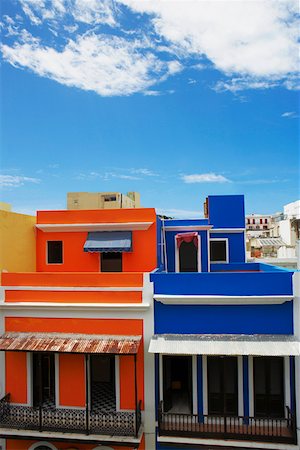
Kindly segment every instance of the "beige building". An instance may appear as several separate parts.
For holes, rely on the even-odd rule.
[[[35,271],[36,267],[35,256],[35,229],[36,217],[34,216],[17,213],[11,211],[11,207],[8,203],[0,202],[0,272],[4,270],[11,272],[28,272]]]
[[[67,194],[67,209],[70,210],[98,209],[108,209],[131,208],[140,208],[140,194],[137,192],[128,192],[126,195],[118,192],[99,192],[95,193],[87,192],[71,192]]]

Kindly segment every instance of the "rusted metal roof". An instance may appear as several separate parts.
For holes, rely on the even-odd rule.
[[[41,352],[81,353],[100,354],[137,354],[141,340],[141,336],[92,335],[81,334],[45,333],[11,333],[4,334],[0,338],[0,351],[18,351]]]

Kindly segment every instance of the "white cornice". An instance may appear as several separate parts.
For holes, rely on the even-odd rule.
[[[78,303],[38,302],[5,302],[1,301],[0,304],[0,310],[11,311],[18,311],[35,310],[56,312],[63,311],[96,311],[94,312],[103,311],[145,311],[149,309],[150,305],[149,303]]]
[[[149,229],[149,227],[155,222],[129,222],[125,223],[87,223],[55,224],[36,224],[36,228],[44,232],[71,232],[94,231],[116,231],[139,230],[144,231]]]
[[[211,230],[210,228],[210,233],[240,233],[245,232],[246,229],[244,228],[212,228]]]
[[[208,295],[173,295],[155,294],[154,299],[164,304],[175,305],[249,305],[272,304],[281,304],[287,301],[291,301],[293,298],[293,296],[285,295],[261,296],[230,296]]]
[[[97,287],[89,286],[81,287],[83,286],[78,287],[70,286],[2,286],[5,291],[58,291],[91,292],[142,292],[143,288],[141,287]]]
[[[184,226],[165,226],[164,229],[166,231],[202,231],[209,230],[213,227],[210,225],[188,225]]]

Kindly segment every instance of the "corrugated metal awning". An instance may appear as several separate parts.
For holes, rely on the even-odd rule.
[[[137,354],[141,340],[141,336],[126,336],[104,335],[66,334],[60,333],[6,333],[0,337],[0,351],[17,351],[40,352],[82,353],[99,354]]]
[[[97,232],[89,232],[88,237],[84,245],[84,252],[128,252],[132,250],[132,231],[99,231]]]
[[[174,335],[167,334],[163,335],[154,335],[150,343],[149,352],[154,353],[174,355],[242,355],[265,356],[296,356],[300,355],[300,343],[295,337],[288,335]]]
[[[259,246],[264,247],[272,246],[273,247],[279,247],[284,246],[286,245],[284,241],[280,238],[257,238],[257,242]]]

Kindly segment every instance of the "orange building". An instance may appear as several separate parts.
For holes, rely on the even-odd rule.
[[[154,360],[147,350],[153,329],[152,293],[148,275],[156,266],[156,215],[154,209],[42,211],[37,213],[36,236],[36,273],[3,273],[4,298],[1,303],[0,330],[0,350],[5,351],[5,362],[0,369],[0,431],[6,450],[64,449],[93,450],[146,448],[154,448]]]

